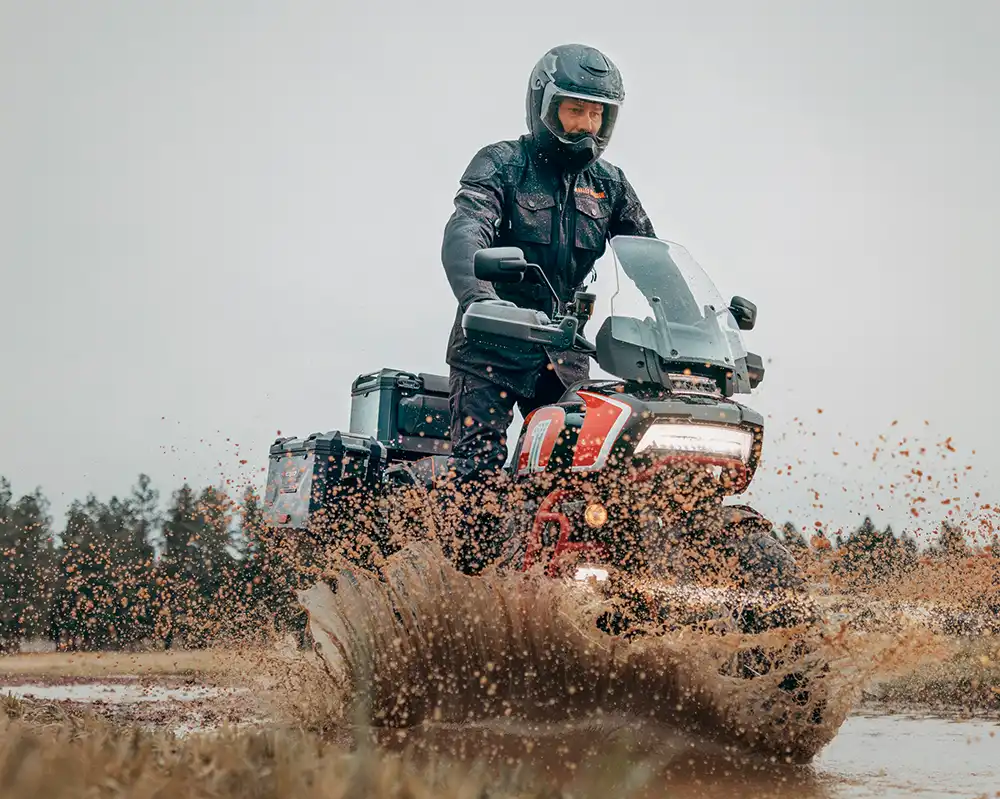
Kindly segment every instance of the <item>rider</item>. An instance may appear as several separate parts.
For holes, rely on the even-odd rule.
[[[625,94],[620,70],[599,50],[580,44],[567,44],[550,49],[536,64],[530,76],[526,99],[528,135],[487,145],[475,155],[462,176],[453,213],[444,229],[442,263],[459,305],[447,348],[449,379],[453,468],[461,476],[497,474],[507,459],[506,436],[516,402],[524,416],[537,407],[558,401],[568,386],[589,376],[589,356],[571,351],[518,352],[472,344],[464,336],[460,318],[473,301],[499,302],[539,310],[551,317],[558,310],[547,286],[529,270],[519,284],[489,284],[474,277],[473,258],[477,250],[494,246],[521,247],[528,262],[540,265],[564,305],[570,301],[605,250],[607,240],[617,235],[655,236],[654,229],[624,171],[601,158],[610,141]]]

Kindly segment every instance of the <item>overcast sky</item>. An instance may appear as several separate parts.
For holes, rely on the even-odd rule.
[[[845,525],[880,503],[880,523],[909,519],[905,489],[893,489],[920,458],[872,454],[908,436],[929,449],[919,465],[933,480],[920,489],[938,516],[941,500],[982,490],[984,501],[999,499],[1000,437],[993,409],[997,394],[996,245],[1000,207],[1000,3],[909,0],[600,3],[334,2],[68,2],[0,0],[0,337],[4,368],[0,399],[0,469],[21,493],[41,484],[59,513],[71,498],[126,492],[142,470],[167,494],[184,480],[259,479],[273,436],[347,427],[350,383],[357,374],[384,366],[444,373],[443,355],[455,305],[440,263],[441,236],[460,174],[477,148],[523,132],[525,81],[534,62],[551,45],[578,40],[604,49],[623,71],[628,98],[607,158],[625,168],[662,237],[682,242],[713,276],[724,295],[743,294],[759,304],[759,324],[747,344],[767,358],[767,381],[752,404],[770,416],[765,460],[752,499],[774,517]],[[961,472],[960,487],[934,486]],[[934,446],[952,435],[956,453]]]

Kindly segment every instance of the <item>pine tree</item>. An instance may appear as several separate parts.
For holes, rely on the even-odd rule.
[[[68,510],[66,526],[62,536],[61,577],[55,596],[53,621],[58,643],[71,649],[111,648],[114,640],[114,615],[111,546],[106,529],[101,526],[97,500],[89,495],[87,502],[74,501]]]
[[[795,554],[808,549],[808,543],[802,534],[791,521],[786,521],[782,527],[782,534],[781,539],[788,548]]]
[[[161,563],[164,585],[161,615],[161,631],[168,646],[172,646],[175,635],[182,634],[186,645],[203,646],[218,633],[226,619],[227,604],[231,602],[234,570],[233,543],[230,528],[232,513],[229,498],[218,489],[206,488],[198,496],[186,483],[175,493],[163,527],[164,554]]]
[[[937,557],[948,559],[963,557],[969,555],[969,547],[961,528],[946,521],[941,522],[939,537],[930,548],[931,554]]]
[[[230,551],[232,540],[230,528],[232,513],[230,500],[223,492],[210,487],[203,490],[198,500],[198,509],[200,526],[194,542],[195,556],[192,560],[194,592],[192,596],[192,605],[200,622],[197,638],[200,645],[206,645],[222,631],[231,612],[232,600],[232,590],[235,563]]]
[[[911,568],[916,565],[919,557],[919,549],[917,541],[911,534],[904,532],[900,538],[901,556],[902,561],[905,568]]]
[[[38,489],[14,502],[10,482],[0,477],[0,651],[16,651],[23,640],[44,634],[47,629],[50,610],[51,583],[54,573],[54,547],[47,501]]]
[[[161,557],[159,570],[161,581],[158,592],[158,611],[157,632],[164,640],[167,648],[171,648],[177,635],[183,635],[187,625],[189,598],[193,590],[190,583],[194,551],[193,544],[198,532],[196,498],[194,490],[185,482],[172,496],[172,503],[166,514],[162,530],[163,553]]]
[[[153,555],[159,542],[158,531],[163,519],[159,506],[160,493],[151,486],[151,481],[148,475],[141,473],[138,478],[136,484],[132,490],[131,500],[135,510],[135,542],[142,547],[144,554]]]
[[[246,543],[246,554],[241,575],[243,587],[243,611],[248,624],[257,624],[276,631],[293,630],[300,633],[303,625],[302,611],[297,602],[294,592],[294,581],[290,565],[280,551],[275,530],[266,526],[259,497],[253,488],[249,487],[244,493],[241,518],[241,534]]]

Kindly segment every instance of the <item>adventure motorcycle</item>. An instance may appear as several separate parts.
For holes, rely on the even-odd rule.
[[[755,327],[757,307],[739,296],[726,303],[706,273],[681,245],[657,239],[619,235],[609,241],[610,265],[596,270],[597,281],[563,307],[552,318],[539,311],[486,301],[472,303],[461,320],[467,337],[488,347],[586,352],[604,373],[570,387],[559,401],[527,415],[499,485],[493,490],[496,535],[473,558],[472,572],[494,565],[510,570],[540,570],[550,578],[575,580],[596,586],[611,602],[597,626],[610,635],[648,635],[692,624],[737,634],[818,624],[818,617],[792,555],[772,533],[772,525],[751,507],[727,501],[748,489],[762,456],[763,417],[733,397],[750,393],[764,377],[762,358],[746,351],[741,332]],[[349,430],[277,439],[272,446],[264,502],[266,523],[315,544],[335,541],[353,562],[369,564],[399,548],[399,526],[415,531],[445,526],[439,508],[448,506],[450,421],[446,377],[383,369],[354,380]],[[481,249],[475,256],[475,276],[494,283],[521,281],[527,273],[552,289],[540,267],[526,263],[520,248]],[[807,724],[820,725],[824,713],[801,674],[789,674],[780,687],[808,712]],[[734,658],[726,673],[746,680],[767,672],[769,653],[751,649]],[[475,499],[462,510],[463,519],[485,511]],[[593,344],[580,333],[589,324],[599,325]],[[784,650],[784,658],[803,656],[802,642]]]

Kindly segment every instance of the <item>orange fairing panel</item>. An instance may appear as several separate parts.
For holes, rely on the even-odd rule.
[[[592,471],[601,469],[607,461],[611,449],[632,413],[630,406],[623,401],[587,391],[578,391],[579,396],[584,400],[587,408],[583,424],[576,443],[573,462],[571,467],[572,471]]]

